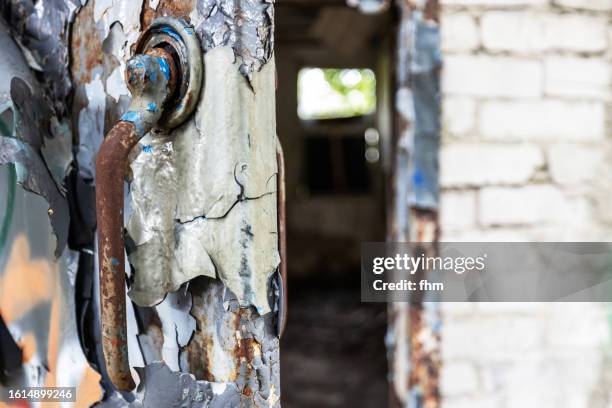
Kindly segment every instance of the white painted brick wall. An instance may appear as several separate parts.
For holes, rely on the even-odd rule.
[[[539,140],[562,141],[601,141],[605,137],[606,111],[604,103],[598,102],[559,100],[549,99],[543,100],[496,100],[483,103],[480,113],[479,132],[486,138],[501,140]]]
[[[441,0],[441,5],[460,6],[504,6],[532,6],[532,7],[544,5],[548,3],[548,0]]]
[[[441,33],[442,37],[443,51],[447,52],[470,51],[475,50],[480,45],[479,36],[479,30],[474,17],[466,13],[457,13],[459,14],[444,15],[441,19]]]
[[[477,370],[472,364],[459,362],[455,362],[446,366],[441,375],[441,387],[446,395],[459,395],[472,393],[478,390],[479,383]]]
[[[476,223],[476,207],[477,197],[475,191],[467,191],[445,191],[442,195],[442,201],[445,203],[440,212],[440,221],[446,228],[451,230],[460,229],[473,228]]]
[[[543,154],[539,147],[533,145],[521,144],[512,145],[473,143],[454,143],[442,147],[440,155],[441,167],[440,182],[443,187],[456,187],[494,185],[520,185],[529,181],[537,169],[544,164]]]
[[[608,11],[612,10],[612,1],[608,0],[553,0],[554,4],[570,9],[586,10],[601,11]]]
[[[448,361],[465,360],[481,363],[498,362],[517,357],[535,348],[541,348],[544,344],[544,328],[538,320],[537,316],[522,315],[514,315],[506,319],[500,319],[495,316],[488,317],[477,315],[456,322],[442,328],[442,351],[443,359]],[[483,336],[481,341],[473,333]]]
[[[545,41],[545,33],[544,20],[543,15],[525,12],[514,12],[492,11],[484,14],[481,18],[482,41],[485,48],[494,51],[506,50],[522,52],[539,51],[543,50],[546,46]]]
[[[556,223],[576,223],[589,221],[589,210],[585,199],[572,199],[563,193],[558,186],[546,185],[528,185],[518,188],[494,187],[488,187],[481,189],[478,203],[479,221],[483,226],[511,225],[532,224],[530,225]]]
[[[583,58],[560,56],[552,56],[546,58],[544,62],[545,93],[549,96],[571,97],[591,99],[608,100],[610,97],[611,75],[609,62],[602,58]]]
[[[442,190],[440,219],[443,240],[482,241],[486,242],[608,240],[612,233],[612,0],[442,0],[442,39],[445,59],[442,86],[444,145],[440,158]],[[442,351],[443,355],[441,385],[443,408],[553,408],[612,407],[612,359],[604,352],[610,343],[609,310],[602,304],[570,304],[484,303],[443,305]]]
[[[605,50],[607,45],[607,20],[605,16],[576,15],[572,14],[551,14],[527,12],[514,12],[492,11],[484,14],[481,19],[482,41],[485,48],[492,51],[510,51],[518,53],[533,52],[541,52],[547,50],[556,50],[580,52],[597,52]]]
[[[445,67],[443,71],[442,84],[445,94],[452,95],[490,97],[538,97],[542,95],[543,86],[542,65],[539,61],[514,58],[482,56],[448,55],[444,61]]]
[[[573,185],[580,186],[595,180],[597,177],[601,177],[603,173],[609,171],[609,165],[606,165],[605,158],[605,152],[596,146],[588,146],[572,144],[556,144],[548,147],[548,164],[551,176],[553,181],[561,185]]]
[[[443,125],[447,132],[454,136],[461,136],[472,131],[474,128],[476,121],[476,102],[473,98],[465,97],[450,97],[450,96],[443,99]]]
[[[574,51],[575,52],[594,52],[605,51],[607,44],[607,17],[604,15],[597,16],[569,14],[551,15],[546,20],[546,26],[545,39],[548,47],[553,49]]]

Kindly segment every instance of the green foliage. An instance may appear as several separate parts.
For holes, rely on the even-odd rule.
[[[304,119],[325,119],[354,117],[373,113],[376,107],[376,79],[374,73],[368,69],[333,69],[307,68],[300,72],[298,88],[298,93],[300,108],[300,116]]]

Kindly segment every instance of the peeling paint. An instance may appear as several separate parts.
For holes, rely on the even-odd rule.
[[[197,276],[219,277],[237,296],[242,306],[255,305],[262,315],[270,311],[267,282],[279,265],[276,205],[276,155],[274,109],[274,62],[269,63],[253,77],[254,94],[235,68],[233,54],[230,48],[220,47],[205,55],[206,79],[203,98],[194,118],[176,131],[172,140],[157,136],[142,140],[142,144],[151,146],[151,153],[137,155],[131,166],[134,177],[132,185],[132,207],[134,211],[127,228],[130,236],[137,246],[129,258],[136,271],[130,295],[138,305],[150,306],[160,302],[167,292],[175,291],[184,283]]]
[[[156,306],[156,310],[162,323],[163,337],[163,344],[162,357],[164,362],[174,371],[179,371],[179,362],[180,350],[187,345],[196,329],[196,321],[190,313],[192,305],[192,299],[186,283],[179,291],[168,294],[162,303]]]
[[[120,0],[94,0],[93,19],[96,24],[100,38],[106,39],[110,33],[112,25],[116,22],[120,22],[123,28],[124,33],[127,33],[127,39],[130,44],[134,42],[138,37],[141,28],[140,21],[140,15],[143,3],[143,0],[132,0],[128,1]]]
[[[57,264],[52,264],[60,283],[51,291],[43,309],[51,318],[50,332],[31,334],[12,323],[11,329],[32,362],[22,368],[29,385],[78,385],[78,400],[88,406],[100,400],[102,379],[107,398],[99,406],[280,406],[279,355],[276,316],[280,294],[275,275],[279,265],[277,215],[277,165],[276,165],[275,104],[275,67],[273,62],[273,0],[10,0],[0,3],[4,17],[10,16],[11,29],[21,48],[19,64],[10,67],[25,67],[4,77],[17,77],[9,87],[0,83],[0,110],[14,116],[14,131],[0,137],[0,164],[15,163],[23,186],[43,197],[33,196],[49,218],[57,239],[56,255],[60,255],[69,232],[68,194],[73,211],[81,210],[72,200],[80,201],[73,179],[89,188],[96,182],[94,164],[106,128],[124,114],[130,99],[122,74],[149,9],[164,15],[180,15],[195,22],[198,38],[207,54],[205,92],[199,99],[199,111],[186,124],[170,133],[155,130],[132,152],[131,198],[133,210],[127,229],[134,244],[129,248],[133,267],[131,295],[138,304],[155,307],[133,307],[128,301],[129,360],[131,368],[145,366],[138,371],[141,381],[134,394],[119,394],[110,387],[95,342],[100,341],[84,321],[77,322],[75,311],[95,301],[96,284],[82,284],[83,274],[92,271],[94,239],[79,241],[80,253],[65,249]],[[72,141],[76,143],[76,165],[69,175],[69,193],[64,184],[72,160]],[[147,105],[145,109],[155,114],[163,107]],[[43,74],[38,77],[31,75],[26,64]],[[82,346],[98,374],[79,351]],[[78,319],[86,319],[92,314],[78,311]],[[90,345],[78,341],[93,335]],[[70,33],[70,65],[67,42]],[[85,292],[75,296],[75,287]]]
[[[408,241],[420,243],[419,250],[427,256],[434,256],[439,235],[437,210],[439,191],[438,158],[440,142],[440,103],[439,76],[441,64],[438,18],[438,2],[433,0],[416,3],[399,1],[400,24],[398,32],[398,39],[396,104],[397,138],[394,168],[393,226],[390,237],[391,241]],[[441,363],[440,344],[441,318],[436,296],[427,299],[411,298],[409,303],[389,305],[389,325],[386,340],[389,361],[390,401],[392,407],[440,407],[439,379]],[[418,271],[415,280],[423,278],[425,271]]]
[[[240,63],[240,72],[251,81],[254,72],[261,70],[272,57],[274,46],[274,0],[197,0],[197,12],[192,12],[191,19],[202,41],[203,48],[206,52],[218,47],[231,47]]]
[[[19,139],[1,136],[0,141],[0,165],[4,164],[13,163],[17,165],[18,181],[25,189],[41,196],[49,203],[47,213],[51,221],[56,239],[55,255],[59,257],[66,246],[68,235],[69,212],[66,198],[62,195],[44,162],[41,155],[30,145]],[[16,134],[21,135],[20,130]]]
[[[101,145],[104,138],[104,119],[106,107],[106,100],[103,83],[100,78],[100,74],[94,73],[94,79],[90,82],[84,85],[85,95],[87,102],[87,106],[81,110],[78,117],[79,139],[79,144],[76,156],[79,166],[79,171],[82,178],[86,180],[95,180],[95,165],[97,153]]]
[[[74,0],[6,0],[0,3],[0,9],[5,19],[9,24],[16,40],[24,50],[32,68],[43,73],[41,77],[45,88],[49,90],[49,95],[57,114],[62,117],[66,112],[66,102],[72,88],[68,67],[67,28],[80,4]]]
[[[280,389],[279,376],[280,365],[278,343],[272,315],[260,316],[254,308],[241,308],[237,299],[222,283],[205,278],[199,278],[193,281],[190,288],[193,298],[192,315],[196,317],[198,324],[198,330],[184,352],[186,364],[182,369],[193,373],[198,379],[219,383],[235,384],[241,394],[245,406],[264,407],[276,407],[281,405],[278,393]]]
[[[69,212],[63,182],[68,166],[72,160],[70,131],[57,120],[52,106],[38,90],[40,86],[28,69],[26,62],[5,28],[0,27],[0,45],[4,51],[5,59],[1,67],[3,78],[7,79],[0,86],[0,96],[1,110],[11,116],[13,129],[8,129],[10,134],[6,135],[0,139],[0,144],[6,146],[0,159],[0,164],[17,163],[17,173],[20,184],[33,193],[43,196],[49,204],[48,212],[57,240],[55,253],[58,257],[66,246],[68,232]]]
[[[172,372],[164,363],[158,362],[149,365],[139,371],[143,385],[144,392],[143,407],[179,407],[219,408],[240,406],[240,394],[235,386],[225,384],[221,387],[206,381],[196,381],[191,374]]]

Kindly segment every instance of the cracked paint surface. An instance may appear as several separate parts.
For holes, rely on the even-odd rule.
[[[218,47],[225,46],[231,47],[240,63],[240,72],[251,80],[254,73],[258,71],[272,58],[274,42],[274,15],[273,0],[197,0],[197,13],[192,12],[190,16],[202,41],[203,49],[206,52]]]
[[[273,58],[273,0],[190,0],[180,1],[74,0],[0,1],[0,9],[11,22],[11,34],[19,43],[8,43],[14,52],[6,52],[3,77],[18,79],[0,84],[1,117],[11,117],[11,129],[0,137],[0,164],[15,163],[21,184],[36,195],[17,189],[37,204],[23,205],[23,213],[36,214],[48,234],[35,230],[28,233],[32,262],[46,262],[54,287],[43,290],[46,304],[25,320],[26,325],[51,316],[52,331],[31,333],[12,320],[6,324],[31,363],[22,366],[30,385],[60,385],[54,373],[66,373],[65,384],[78,384],[77,406],[89,406],[102,399],[101,407],[195,406],[204,407],[245,406],[280,407],[279,359],[276,312],[279,294],[273,277],[279,265],[276,202],[275,68]],[[170,134],[150,133],[132,153],[129,193],[129,224],[130,294],[138,307],[128,302],[129,358],[138,387],[131,395],[120,395],[109,386],[100,362],[99,331],[88,327],[88,319],[98,319],[96,284],[82,284],[86,273],[95,273],[94,241],[79,241],[79,251],[65,249],[68,241],[72,199],[81,200],[87,193],[67,189],[66,176],[74,173],[80,190],[91,188],[95,182],[95,158],[106,131],[125,111],[131,101],[123,77],[127,60],[151,9],[159,15],[180,15],[195,25],[205,56],[206,80],[195,116]],[[51,230],[56,236],[57,262],[47,251],[39,252],[40,240],[52,242]],[[77,310],[89,302],[93,315]],[[0,266],[6,269],[7,254],[0,254]],[[85,292],[77,295],[75,305],[75,290],[85,287]],[[7,240],[16,242],[12,231]],[[10,170],[3,164],[0,174]]]
[[[67,63],[68,59],[68,49],[67,45],[68,27],[81,3],[77,0],[2,0],[0,4],[0,9],[5,19],[9,24],[16,40],[22,48],[31,68],[42,73],[43,86],[49,90],[49,96],[58,115],[62,116],[66,111],[66,102],[72,87]]]
[[[197,276],[219,277],[238,298],[242,306],[254,305],[262,315],[271,310],[267,295],[269,278],[276,270],[280,261],[277,248],[276,191],[276,161],[267,159],[275,157],[274,84],[274,66],[273,61],[253,76],[254,93],[236,69],[232,49],[221,47],[205,54],[206,75],[203,98],[193,119],[175,131],[172,140],[156,135],[142,141],[142,149],[132,164],[132,214],[127,230],[136,247],[130,255],[130,262],[136,270],[130,296],[140,306],[151,306],[162,300],[166,292],[175,291],[184,283]]]
[[[20,368],[9,376],[0,387],[0,394],[4,395],[9,387],[40,386],[77,386],[77,401],[73,406],[86,407],[90,406],[102,397],[102,389],[99,384],[100,376],[88,363],[81,350],[77,333],[74,298],[74,279],[80,257],[79,252],[66,250],[57,261],[54,256],[51,229],[46,213],[47,207],[43,198],[18,187],[15,195],[14,210],[9,235],[10,245],[6,245],[0,253],[0,314],[14,340],[22,350],[23,358]],[[6,179],[7,166],[0,166],[0,191],[7,191]],[[2,201],[0,216],[7,211]]]
[[[52,106],[40,91],[40,86],[28,68],[27,62],[5,27],[0,27],[0,45],[5,52],[5,62],[0,69],[5,80],[0,86],[0,109],[3,115],[6,129],[2,130],[0,140],[2,147],[0,155],[0,164],[16,164],[19,183],[27,190],[44,197],[49,204],[48,213],[57,240],[55,255],[60,256],[67,242],[69,216],[63,180],[72,156],[70,148],[70,135],[56,117]]]

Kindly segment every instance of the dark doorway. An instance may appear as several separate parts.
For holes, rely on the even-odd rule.
[[[360,303],[360,248],[362,242],[385,240],[383,147],[385,136],[384,99],[387,73],[381,71],[379,57],[389,33],[388,16],[367,17],[346,6],[345,0],[287,0],[276,2],[276,60],[279,82],[277,97],[278,133],[284,148],[286,166],[289,296],[289,318],[285,335],[281,342],[282,395],[284,408],[336,407],[381,407],[387,405],[386,356],[384,341],[386,330],[386,305]],[[325,77],[329,86],[348,96],[352,85],[367,94],[369,84],[374,83],[375,103],[367,96],[352,94],[350,98],[355,105],[340,107],[320,99],[306,111],[300,107],[298,116],[299,79],[305,70],[318,70],[315,74]],[[311,92],[317,81],[299,84]],[[325,106],[336,107],[336,113],[318,109]]]

